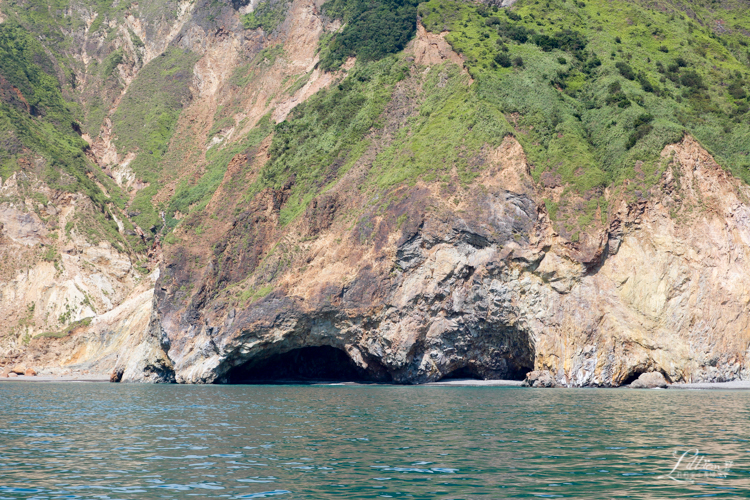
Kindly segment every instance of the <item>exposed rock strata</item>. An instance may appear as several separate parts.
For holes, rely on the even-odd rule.
[[[560,386],[617,386],[635,374],[659,369],[672,381],[720,381],[747,377],[750,333],[746,311],[750,281],[744,270],[748,257],[750,234],[747,188],[720,168],[695,141],[687,136],[682,143],[664,148],[664,177],[649,199],[630,203],[621,200],[604,231],[590,236],[585,244],[574,244],[554,234],[544,210],[528,189],[523,152],[514,140],[505,140],[505,157],[478,186],[466,189],[459,207],[443,200],[431,186],[419,185],[406,191],[403,204],[393,205],[368,228],[357,226],[348,234],[334,222],[305,253],[306,271],[288,271],[282,286],[247,309],[225,307],[215,293],[221,280],[213,261],[200,282],[199,291],[186,302],[175,293],[190,277],[181,273],[179,259],[168,265],[157,289],[159,312],[170,338],[177,381],[203,384],[225,380],[238,367],[304,346],[332,346],[343,350],[375,379],[410,383],[437,380],[457,370],[483,378],[520,377],[532,369],[549,371]],[[516,176],[512,182],[492,182],[504,174]],[[344,240],[337,245],[324,235],[332,233]],[[393,222],[405,214],[407,222],[400,229]],[[270,196],[266,206],[272,215],[276,198]],[[217,259],[233,248],[219,245]],[[519,193],[501,188],[513,185]]]
[[[138,255],[115,248],[105,241],[92,243],[87,235],[69,231],[68,224],[93,205],[85,195],[55,192],[27,171],[44,168],[43,159],[39,159],[27,169],[0,183],[0,257],[4,258],[0,279],[0,360],[28,359],[46,375],[73,372],[120,373],[121,381],[171,381],[174,377],[166,350],[168,341],[156,321],[151,326],[154,273],[144,278],[134,264],[138,261],[148,262],[148,268],[158,267],[159,246],[154,244],[147,255]],[[246,101],[248,110],[236,119],[250,128],[265,114],[273,110],[279,121],[295,106],[342,76],[354,61],[350,61],[339,74],[325,74],[313,68],[317,62],[317,39],[328,27],[312,0],[293,1],[288,19],[274,35],[242,30],[237,10],[220,8],[220,17],[208,19],[199,2],[183,2],[143,9],[134,3],[123,20],[116,16],[103,21],[116,31],[108,38],[87,29],[100,14],[80,4],[64,15],[83,18],[87,23],[69,34],[76,42],[71,57],[81,63],[77,76],[81,101],[102,99],[108,111],[98,136],[82,135],[92,145],[87,155],[132,196],[149,184],[137,178],[130,166],[138,152],[120,153],[115,145],[111,118],[141,69],[173,44],[201,55],[194,69],[193,93],[195,98],[178,123],[177,135],[198,133],[207,144],[211,122],[205,118],[213,116],[226,98]],[[246,64],[265,47],[283,42],[285,55],[265,69],[261,85],[238,88],[228,82],[239,65]],[[114,86],[102,88],[95,70],[114,49],[122,53]],[[290,97],[283,92],[284,81],[311,72],[306,84]],[[128,215],[112,208],[107,216],[124,218]],[[220,131],[221,141],[231,139],[231,131]],[[165,189],[167,199],[174,182]],[[188,168],[184,176],[196,174]],[[240,10],[253,9],[250,3]],[[49,199],[41,205],[36,199]],[[144,232],[136,226],[136,235]]]

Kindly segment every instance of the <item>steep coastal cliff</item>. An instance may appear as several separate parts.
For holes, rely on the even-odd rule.
[[[689,2],[647,4],[602,2],[499,5],[443,1],[363,4],[355,1],[153,2],[104,9],[81,2],[57,6],[67,23],[37,22],[48,13],[33,1],[3,4],[2,108],[6,118],[0,202],[0,309],[0,364],[23,363],[45,373],[91,372],[111,374],[118,381],[216,383],[317,376],[415,384],[451,377],[522,379],[529,370],[548,370],[560,386],[618,386],[654,370],[670,381],[723,381],[750,378],[750,277],[746,271],[750,250],[750,130],[747,99],[750,16],[742,3],[700,8]],[[27,39],[17,28],[44,30],[42,41]],[[55,35],[74,41],[53,47]],[[26,77],[12,71],[22,61]]]
[[[187,258],[176,258],[160,280],[158,310],[166,330],[186,332],[173,338],[170,352],[178,381],[192,383],[230,380],[271,356],[307,346],[331,346],[345,351],[366,379],[417,382],[438,380],[460,369],[463,375],[484,378],[516,378],[535,368],[550,370],[562,386],[618,385],[648,371],[662,371],[671,381],[721,381],[747,377],[748,317],[747,241],[750,236],[747,186],[727,175],[691,137],[679,143],[664,149],[665,169],[654,200],[620,204],[604,229],[591,235],[589,248],[577,248],[552,230],[546,210],[535,203],[533,191],[516,193],[502,188],[501,178],[523,187],[526,162],[518,142],[506,139],[501,162],[487,166],[489,173],[452,195],[462,198],[457,207],[436,187],[421,183],[396,194],[409,202],[395,203],[380,215],[368,214],[373,226],[363,242],[364,222],[350,229],[334,220],[296,255],[274,291],[245,310],[234,307],[217,272],[221,261],[238,250],[228,245],[214,255],[197,287],[202,290],[188,301],[180,300],[180,288],[195,279],[185,272]],[[347,206],[346,189],[342,189],[328,206]],[[299,224],[314,227],[316,218],[301,219]],[[258,211],[274,213],[272,204]]]

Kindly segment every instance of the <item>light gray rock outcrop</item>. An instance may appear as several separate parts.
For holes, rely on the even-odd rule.
[[[668,383],[661,372],[648,372],[642,374],[633,382],[628,386],[631,388],[638,389],[668,388]]]
[[[552,374],[549,371],[543,370],[541,371],[533,371],[528,373],[522,384],[524,387],[545,388],[552,388],[556,387],[556,383]]]

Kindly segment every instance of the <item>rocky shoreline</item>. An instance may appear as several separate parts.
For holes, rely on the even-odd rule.
[[[735,380],[737,381],[723,382],[675,383],[666,385],[666,387],[641,387],[630,385],[625,385],[615,389],[658,389],[681,390],[750,390],[750,380]],[[103,374],[80,374],[76,375],[48,375],[5,377],[0,377],[0,382],[40,382],[44,383],[67,382],[110,383],[111,379],[109,375]],[[421,384],[411,387],[482,387],[493,388],[502,387],[506,388],[511,387],[515,388],[530,387],[525,381],[504,380],[451,379]],[[261,385],[287,385],[285,384],[320,386],[376,386],[395,385],[386,383],[372,382],[368,383],[356,382],[317,382],[295,381],[280,381]],[[570,389],[566,387],[552,386],[548,388],[563,389]],[[598,387],[584,387],[579,389],[603,389]]]
[[[99,373],[93,373],[87,370],[80,371],[76,370],[58,370],[58,374],[46,369],[39,372],[35,368],[22,364],[10,365],[0,368],[0,381],[5,382],[15,381],[24,382],[71,382],[75,381],[90,382],[112,382],[111,375]]]
[[[19,376],[11,378],[0,378],[0,382],[104,382],[109,383],[110,381],[108,376],[100,374],[91,374],[87,375],[52,375],[30,376]]]

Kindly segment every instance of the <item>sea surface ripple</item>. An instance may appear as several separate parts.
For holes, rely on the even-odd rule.
[[[750,497],[750,391],[535,390],[518,388],[307,385],[253,386],[168,386],[79,383],[18,383],[0,383],[0,499],[153,499],[214,498],[253,499],[417,498],[424,499],[562,498],[641,498]]]

